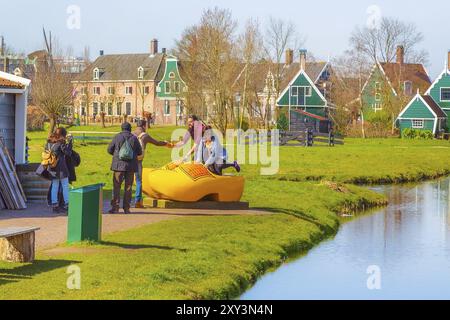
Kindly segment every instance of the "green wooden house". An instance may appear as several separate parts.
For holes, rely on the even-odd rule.
[[[420,130],[426,130],[430,131],[435,135],[447,129],[447,115],[435,101],[432,96],[426,95],[422,95],[418,92],[416,95],[401,112],[396,120],[396,124],[402,134],[405,128]]]
[[[450,130],[450,72],[447,64],[445,68],[440,75],[434,82],[426,92],[426,94],[431,96],[435,100],[442,110],[446,113],[447,117],[447,121],[446,125],[448,133]],[[450,51],[449,53],[449,64],[450,62]]]
[[[422,64],[409,63],[405,63],[404,58],[404,48],[398,45],[397,50],[396,62],[378,62],[374,65],[368,78],[362,89],[360,98],[365,112],[377,112],[382,110],[388,104],[398,101],[406,103],[414,96],[418,89],[423,92],[428,89],[431,83],[429,76],[425,68]]]
[[[329,113],[327,101],[322,93],[304,70],[304,67],[300,66],[300,69],[281,93],[276,103],[281,110],[287,112],[289,120],[289,130],[298,131],[304,130],[306,127],[313,129],[313,131],[319,131],[319,128],[325,128],[324,122],[328,122],[328,115]]]
[[[159,111],[163,116],[165,118],[173,118],[174,113],[175,115],[175,119],[168,119],[162,123],[181,123],[184,112],[184,95],[187,91],[187,86],[181,77],[178,66],[179,62],[175,56],[168,55],[165,59],[165,63],[162,76],[156,87],[156,96],[158,101],[162,102],[162,106],[159,102]],[[177,109],[175,113],[172,112],[173,108]]]

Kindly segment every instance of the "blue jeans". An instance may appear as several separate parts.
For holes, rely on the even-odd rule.
[[[143,170],[142,161],[138,161],[138,170],[135,174],[136,187],[135,196],[135,202],[139,202],[142,201],[142,172]]]
[[[52,179],[51,188],[51,199],[52,205],[58,205],[58,196],[59,186],[61,182],[63,196],[65,204],[68,205],[69,201],[69,182],[68,178],[65,178],[61,179]]]

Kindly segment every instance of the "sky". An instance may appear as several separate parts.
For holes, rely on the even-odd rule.
[[[420,0],[342,0],[338,1],[326,0],[305,1],[301,0],[174,0],[167,1],[139,0],[116,1],[110,0],[31,0],[11,1],[1,0],[0,11],[0,35],[4,36],[8,46],[19,52],[30,52],[42,48],[42,25],[52,32],[62,45],[72,47],[75,55],[82,56],[84,46],[89,46],[92,58],[96,58],[100,49],[110,53],[137,53],[148,52],[150,39],[158,38],[160,48],[172,48],[184,29],[198,22],[203,10],[214,6],[230,9],[234,17],[242,28],[248,18],[257,18],[263,27],[270,16],[293,21],[298,31],[306,40],[304,47],[314,54],[316,58],[325,60],[340,54],[349,47],[348,38],[356,25],[364,26],[373,14],[370,8],[377,8],[382,16],[396,17],[406,22],[414,22],[425,38],[419,47],[428,50],[430,63],[427,68],[432,78],[436,77],[443,69],[447,53],[450,48],[450,26],[448,22],[448,12],[450,12],[450,0],[429,0],[425,2]],[[80,20],[72,20],[77,13],[78,8]]]

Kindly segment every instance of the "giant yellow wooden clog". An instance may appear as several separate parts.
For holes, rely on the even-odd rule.
[[[223,202],[232,202],[239,201],[242,195],[244,187],[244,177],[240,176],[219,176],[213,174],[201,164],[187,163],[177,167],[170,164],[160,169],[151,169],[143,168],[142,184],[143,192],[148,196],[155,199],[162,199],[175,201],[192,202],[203,200],[209,200]]]

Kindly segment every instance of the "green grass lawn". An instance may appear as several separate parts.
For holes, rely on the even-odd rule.
[[[259,176],[259,166],[242,165],[242,173],[246,178],[244,197],[255,208],[263,208],[275,214],[260,216],[193,217],[167,221],[105,236],[103,243],[93,245],[85,244],[72,247],[61,247],[59,253],[39,252],[35,264],[16,264],[0,263],[0,298],[43,299],[142,299],[172,298],[212,299],[236,297],[253,283],[258,276],[281,263],[287,258],[304,252],[322,240],[335,234],[340,224],[339,213],[350,212],[386,203],[383,197],[365,188],[350,183],[393,182],[416,180],[450,173],[450,143],[446,141],[406,141],[398,139],[346,139],[345,146],[327,147],[281,147],[280,152],[280,173],[274,176]],[[107,142],[84,145],[75,144],[82,157],[82,165],[77,171],[77,186],[105,181],[107,194],[111,188],[110,156],[106,154]],[[170,149],[149,146],[144,165],[151,167],[161,167],[170,160]],[[82,287],[79,291],[66,289],[67,266],[74,263],[81,267]],[[31,161],[38,161],[46,134],[42,132],[33,132],[28,134],[31,139]],[[169,139],[173,127],[151,128],[150,134],[159,139]],[[118,131],[117,127],[103,129],[96,127],[88,130]],[[75,130],[86,132],[88,128],[79,127]]]

